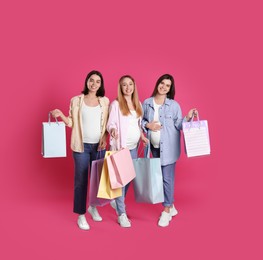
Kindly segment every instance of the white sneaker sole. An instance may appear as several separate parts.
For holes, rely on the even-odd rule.
[[[158,222],[158,226],[162,227],[166,227],[169,226],[169,223],[165,225],[159,224]]]
[[[120,222],[118,218],[118,222],[121,227],[126,228],[130,228],[131,226],[131,222],[130,224],[126,226],[127,225],[124,226],[123,224],[122,226]]]
[[[78,223],[77,222],[78,227],[82,230],[86,230],[84,231],[90,230],[90,226],[89,225],[86,227],[83,226]]]
[[[126,226],[122,225],[121,224],[118,220],[119,225],[124,228],[130,228],[132,226],[130,225]]]

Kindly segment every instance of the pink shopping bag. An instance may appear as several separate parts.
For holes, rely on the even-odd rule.
[[[112,189],[116,189],[122,187],[123,187],[136,177],[135,169],[134,168],[133,161],[128,148],[124,148],[107,157],[107,163],[110,181],[111,187]]]
[[[112,154],[116,152],[112,151],[107,151],[105,154],[105,156],[101,174],[99,186],[98,190],[97,197],[102,198],[109,199],[113,199],[122,196],[122,188],[114,189],[111,188],[108,170],[107,162],[106,158]]]

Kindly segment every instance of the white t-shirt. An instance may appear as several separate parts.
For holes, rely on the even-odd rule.
[[[160,140],[160,130],[156,131],[151,131],[150,141],[154,148],[159,148]],[[159,118],[159,107],[160,109],[161,105],[155,103],[153,99],[154,108],[155,112],[154,113],[154,121],[158,121],[160,125]]]
[[[137,116],[136,110],[135,112],[134,110],[129,112],[131,112],[131,115],[129,115],[129,123],[127,135],[126,144],[127,148],[131,150],[135,148],[136,148],[140,138],[140,133],[139,123],[139,119]]]
[[[94,144],[99,142],[101,133],[101,109],[100,105],[93,107],[88,106],[84,103],[81,110],[82,121],[83,131],[83,142],[86,143],[90,143]]]

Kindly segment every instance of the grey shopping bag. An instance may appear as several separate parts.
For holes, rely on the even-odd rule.
[[[149,158],[149,152],[147,158],[142,158],[134,159],[133,162],[136,173],[136,176],[133,182],[134,184],[134,190],[135,198],[136,202],[140,202],[154,204],[163,202],[164,200],[163,180],[161,166],[160,158]],[[150,150],[150,148],[147,149]]]
[[[50,117],[50,112],[49,115],[48,122],[43,122],[42,125],[42,154],[44,158],[66,157],[66,136],[65,123],[63,122],[59,122],[56,118],[56,122],[51,122]]]

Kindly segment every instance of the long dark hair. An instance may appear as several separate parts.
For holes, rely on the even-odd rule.
[[[167,79],[171,81],[171,86],[169,92],[167,94],[167,98],[172,99],[174,99],[175,93],[175,88],[174,79],[172,75],[168,74],[165,74],[161,76],[157,81],[155,87],[151,96],[152,97],[154,97],[158,92],[158,85],[163,81],[161,80]]]
[[[101,85],[99,89],[97,90],[96,95],[97,96],[104,97],[105,93],[104,84],[103,76],[102,75],[99,71],[94,70],[90,72],[89,72],[86,77],[83,91],[81,93],[85,95],[87,95],[89,92],[89,90],[87,86],[87,83],[90,77],[95,74],[96,75],[100,77],[101,81]]]

